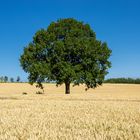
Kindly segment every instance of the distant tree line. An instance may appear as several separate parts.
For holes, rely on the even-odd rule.
[[[133,78],[111,78],[106,80],[105,79],[104,83],[120,83],[133,84],[140,84],[140,78],[135,79]]]
[[[14,79],[13,77],[9,78],[8,76],[0,76],[0,82],[3,83],[12,82],[10,83],[18,82],[22,82],[20,78],[20,76],[16,76],[18,77]]]

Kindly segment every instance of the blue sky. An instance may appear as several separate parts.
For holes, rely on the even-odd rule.
[[[22,80],[26,80],[27,74],[20,68],[19,58],[23,51],[23,47],[27,45],[31,41],[33,36],[36,31],[42,28],[47,28],[50,22],[55,21],[60,18],[65,18],[72,17],[90,24],[93,30],[96,32],[97,38],[108,43],[109,48],[113,51],[110,59],[112,62],[112,67],[109,71],[107,78],[114,77],[131,77],[135,78],[140,77],[140,20],[140,0],[38,0],[0,0],[0,76],[5,75],[11,77],[15,77],[20,76]]]

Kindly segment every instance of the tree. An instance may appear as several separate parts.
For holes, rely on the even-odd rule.
[[[33,84],[35,81],[39,87],[43,88],[42,81],[46,78],[51,81],[51,80],[55,81],[59,85],[65,83],[65,93],[68,94],[70,93],[70,83],[73,83],[73,85],[85,84],[88,87],[85,89],[94,88],[102,84],[105,76],[108,72],[107,71],[111,66],[111,62],[108,60],[111,54],[111,50],[108,48],[107,43],[97,40],[95,32],[91,29],[89,25],[71,18],[66,19],[61,19],[55,22],[52,22],[47,29],[42,29],[37,32],[33,38],[33,40],[28,46],[24,48],[24,52],[20,58],[20,62],[22,67],[25,72],[30,73],[28,78],[30,83]]]
[[[20,77],[18,76],[16,81],[19,82],[20,82]]]
[[[8,82],[8,77],[6,76],[4,76],[4,81],[5,83]]]
[[[4,77],[2,75],[0,78],[0,82],[4,82]]]
[[[10,82],[13,83],[14,82],[14,78],[10,78]]]

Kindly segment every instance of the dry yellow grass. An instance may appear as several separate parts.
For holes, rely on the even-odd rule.
[[[64,86],[56,88],[54,84],[45,84],[45,94],[41,95],[35,94],[36,88],[31,86],[27,84],[0,84],[0,140],[139,140],[140,138],[140,85],[124,85],[107,84],[94,90],[84,91],[84,86],[77,87],[71,88],[71,95],[64,95]],[[22,92],[27,92],[29,95],[23,95]]]

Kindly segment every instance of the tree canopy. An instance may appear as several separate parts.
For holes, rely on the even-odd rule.
[[[51,23],[47,29],[42,29],[37,32],[36,33],[33,38],[33,41],[28,44],[24,49],[24,51],[20,58],[20,62],[22,67],[24,71],[28,73],[29,75],[28,79],[31,84],[37,82],[38,86],[43,88],[41,83],[46,79],[55,81],[59,85],[65,83],[66,91],[67,94],[70,93],[70,83],[73,83],[73,85],[85,84],[87,88],[94,88],[102,84],[106,74],[108,73],[107,71],[111,66],[111,62],[108,60],[111,54],[111,50],[108,48],[107,43],[101,41],[96,39],[96,35],[94,31],[90,28],[89,24],[85,24],[76,20],[72,18],[65,19],[61,19]]]

